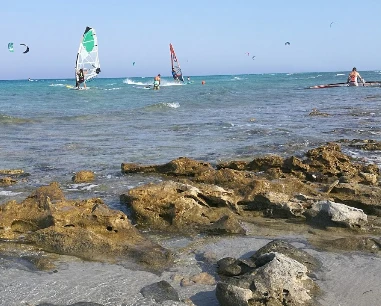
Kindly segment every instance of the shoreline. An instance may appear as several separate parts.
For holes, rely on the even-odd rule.
[[[0,278],[0,283],[3,290],[1,305],[15,306],[23,305],[36,306],[42,303],[52,303],[52,305],[68,305],[72,303],[89,302],[112,306],[164,305],[142,297],[139,292],[143,287],[162,280],[168,281],[178,292],[182,300],[191,300],[195,306],[219,306],[215,293],[215,285],[195,284],[188,286],[181,286],[179,280],[183,277],[187,277],[205,272],[215,276],[215,266],[209,262],[226,256],[245,258],[273,239],[261,237],[230,238],[214,237],[207,242],[203,241],[198,241],[184,248],[180,253],[176,265],[159,276],[142,270],[131,270],[118,265],[84,261],[78,259],[67,257],[67,261],[61,259],[61,266],[51,272],[29,271],[20,267],[6,269],[1,265],[2,272]],[[323,306],[327,305],[376,305],[381,291],[381,281],[377,276],[381,271],[381,257],[353,252],[344,253],[340,252],[321,252],[314,249],[300,239],[291,243],[298,248],[305,250],[323,263],[321,269],[315,274],[314,278],[321,290],[321,294],[317,298],[316,302]],[[174,303],[166,305],[177,305]]]
[[[321,262],[320,270],[310,272],[311,276],[321,289],[321,293],[314,297],[320,305],[373,305],[381,291],[381,281],[376,277],[381,270],[381,261],[377,239],[381,232],[381,221],[377,214],[377,205],[366,209],[376,212],[368,216],[368,225],[357,224],[337,226],[331,222],[323,226],[307,222],[298,215],[291,217],[271,206],[274,199],[267,195],[270,204],[269,208],[263,207],[263,198],[254,198],[262,205],[250,207],[260,210],[249,214],[237,211],[241,217],[240,224],[246,235],[229,233],[230,227],[226,224],[227,233],[211,234],[200,233],[196,234],[160,230],[154,222],[147,227],[137,223],[136,227],[147,239],[174,253],[174,265],[158,274],[145,269],[127,260],[111,262],[86,261],[67,255],[58,255],[18,243],[12,245],[4,235],[0,244],[1,274],[0,281],[6,305],[20,305],[36,306],[44,302],[50,305],[67,305],[71,303],[90,302],[105,305],[163,305],[143,297],[140,292],[146,286],[165,279],[177,291],[183,302],[177,305],[219,306],[214,289],[220,278],[216,270],[217,261],[225,257],[247,258],[269,242],[278,239],[290,242],[294,246],[308,252]],[[156,175],[153,186],[168,183],[175,176],[188,176],[194,180],[178,179],[183,185],[194,184],[199,188],[208,182],[210,170],[216,185],[233,188],[234,183],[246,185],[245,181],[253,175],[241,176],[250,167],[251,171],[262,174],[258,177],[251,177],[257,182],[279,182],[284,174],[283,191],[287,190],[289,160],[276,156],[256,159],[250,162],[234,161],[218,164],[214,170],[207,163],[181,158],[164,165],[148,165],[122,164],[122,173]],[[336,166],[352,174],[352,178],[332,183],[335,177],[328,176],[327,182],[307,182],[305,193],[312,186],[340,199],[341,184],[347,184],[348,180],[365,182],[364,188],[379,188],[378,176],[369,175],[380,171],[371,166],[352,164],[333,143],[308,151],[309,158],[320,156],[343,163],[321,171],[333,174]],[[307,164],[294,158],[292,162],[295,176],[300,178]],[[67,191],[57,197],[56,191],[44,188],[54,203]],[[133,197],[133,193],[126,196],[129,209],[139,209],[128,197]],[[128,191],[143,190],[150,186],[140,186]],[[218,190],[212,189],[198,200],[205,201],[209,192]],[[281,176],[276,168],[280,165],[285,172]],[[370,173],[356,176],[359,169]],[[240,205],[246,209],[253,204],[243,205],[241,199]],[[312,158],[309,164],[319,167]],[[366,147],[378,145],[374,143],[365,143]],[[313,177],[310,172],[306,172],[306,178]],[[275,185],[269,189],[275,191],[279,187]],[[226,181],[227,175],[236,174]],[[145,203],[145,208],[149,209],[149,203]],[[297,185],[292,177],[291,184]],[[229,203],[225,194],[222,198]],[[272,217],[265,216],[271,211]],[[314,190],[310,195],[318,195]],[[168,197],[168,190],[163,193]],[[89,170],[86,174],[93,176]],[[213,199],[219,196],[214,194]]]

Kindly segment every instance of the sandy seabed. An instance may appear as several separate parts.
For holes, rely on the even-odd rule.
[[[195,284],[188,286],[181,286],[179,279],[206,271],[217,278],[215,261],[225,257],[243,258],[251,256],[254,252],[272,240],[281,238],[290,242],[295,246],[308,252],[322,263],[321,269],[313,273],[312,277],[320,287],[321,293],[317,300],[316,305],[359,306],[380,305],[381,287],[381,259],[377,255],[355,252],[333,252],[319,251],[313,248],[302,238],[295,236],[273,237],[224,237],[218,236],[206,238],[198,238],[191,240],[184,238],[164,239],[160,242],[163,246],[176,252],[176,262],[174,266],[160,275],[144,271],[121,266],[117,264],[107,264],[96,262],[87,262],[68,256],[62,256],[57,264],[57,269],[53,271],[35,271],[22,264],[17,265],[6,258],[0,258],[0,290],[1,294],[0,305],[9,306],[24,305],[33,306],[45,303],[49,303],[57,305],[68,305],[80,302],[90,302],[113,306],[162,305],[181,305],[175,302],[166,302],[161,304],[145,298],[139,293],[144,286],[163,280],[168,281],[177,291],[181,299],[188,299],[198,306],[219,306],[215,293],[215,285]]]

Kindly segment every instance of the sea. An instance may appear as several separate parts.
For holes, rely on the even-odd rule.
[[[0,81],[0,169],[22,169],[25,176],[12,186],[0,186],[0,205],[12,200],[21,201],[37,188],[55,181],[59,183],[68,199],[102,198],[111,208],[128,212],[119,200],[119,195],[134,187],[160,179],[144,175],[125,175],[121,173],[121,163],[135,163],[146,165],[166,163],[179,157],[186,157],[215,164],[231,160],[248,160],[269,154],[302,156],[310,149],[331,141],[361,139],[381,140],[381,86],[338,87],[315,89],[307,89],[311,86],[346,82],[348,72],[282,73],[230,75],[190,76],[191,82],[177,83],[170,77],[162,77],[160,90],[152,90],[153,77],[97,78],[88,83],[88,90],[74,90],[74,79],[44,79]],[[352,148],[345,148],[345,153],[381,165],[380,152],[366,152]],[[93,183],[74,184],[71,177],[80,170],[89,170],[95,173],[96,179]],[[20,263],[3,260],[0,264],[3,275],[20,274]],[[381,81],[381,71],[359,71],[366,81]],[[70,266],[66,272],[71,275],[81,272],[88,263],[74,263],[79,267]],[[96,278],[96,269],[90,268],[85,273],[88,279]],[[26,275],[22,280],[25,287],[22,292],[31,291]],[[123,305],[120,301],[113,304],[112,298],[102,301],[104,305]],[[329,116],[309,116],[314,109]],[[43,301],[43,294],[36,289],[35,300]],[[62,295],[69,283],[60,286]],[[111,271],[107,280],[111,282],[113,278]],[[70,293],[65,293],[69,296],[58,301],[69,300]],[[22,300],[15,298],[15,306]],[[78,289],[79,283],[72,286]],[[26,298],[25,302],[34,300]]]

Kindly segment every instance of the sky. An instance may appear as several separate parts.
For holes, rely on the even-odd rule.
[[[63,1],[45,0],[1,1],[0,10],[1,47],[0,52],[0,79],[74,78],[74,67],[79,44],[86,26],[93,27],[97,33],[102,77],[132,77],[162,75],[171,75],[169,43],[173,44],[184,75],[232,75],[243,74],[350,71],[355,65],[359,72],[369,70],[381,70],[381,30],[381,0],[369,0],[365,2],[353,0],[322,0],[318,1],[300,0],[275,0],[269,1],[247,0],[191,0],[187,1],[157,0],[134,1],[130,0],[67,0]],[[7,46],[9,42],[14,42],[15,52],[9,53]],[[19,43],[26,43],[30,48],[30,53],[23,54],[24,47]],[[286,46],[285,41],[291,42]]]

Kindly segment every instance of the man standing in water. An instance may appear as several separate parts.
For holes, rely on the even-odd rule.
[[[349,86],[358,86],[358,79],[360,79],[364,87],[365,85],[365,81],[360,75],[357,71],[356,67],[355,66],[349,74],[348,77],[347,82]]]
[[[161,76],[159,73],[154,79],[154,85],[153,89],[158,90],[161,82]]]

